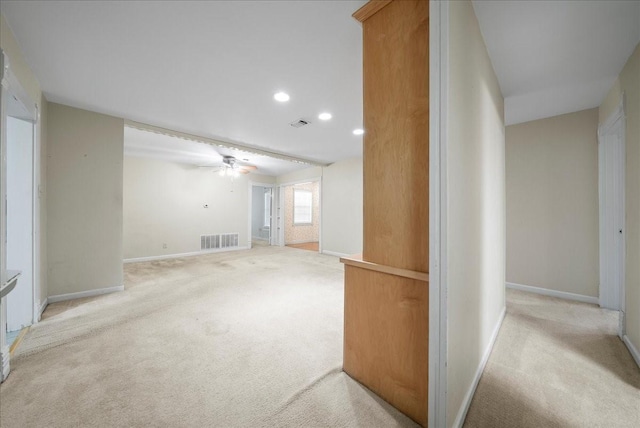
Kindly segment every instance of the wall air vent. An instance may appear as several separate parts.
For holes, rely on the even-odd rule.
[[[238,247],[239,240],[238,239],[239,233],[225,233],[227,234],[209,235],[201,235],[201,250],[222,249],[236,247]]]
[[[295,128],[299,128],[309,124],[311,122],[301,119],[299,119],[295,121],[290,123],[291,126]]]

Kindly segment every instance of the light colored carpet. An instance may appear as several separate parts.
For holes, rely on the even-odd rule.
[[[507,313],[494,347],[471,404],[464,427],[536,427],[640,427],[640,371],[625,346],[616,335],[618,317],[616,312],[605,310],[593,305],[552,298],[513,290],[507,290]]]
[[[125,265],[126,291],[88,300],[72,306],[63,302],[51,305],[44,320],[31,328],[11,362],[13,371],[0,388],[0,426],[9,427],[326,427],[360,426],[365,427],[415,427],[414,423],[341,371],[343,320],[343,269],[337,258],[288,248],[261,247],[249,250],[179,259]]]

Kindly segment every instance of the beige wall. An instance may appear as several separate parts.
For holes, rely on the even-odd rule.
[[[0,15],[0,47],[7,56],[9,61],[9,66],[23,88],[34,103],[38,106],[40,113],[40,122],[36,129],[36,155],[38,147],[40,151],[40,167],[36,174],[36,180],[40,189],[39,201],[40,209],[39,215],[40,249],[38,271],[40,286],[39,292],[40,304],[44,302],[48,295],[47,286],[47,246],[46,237],[47,233],[46,208],[46,167],[47,163],[46,136],[47,110],[47,102],[42,92],[38,81],[25,61],[12,32],[3,15]]]
[[[598,163],[598,145],[597,138],[598,108],[506,127],[507,245],[507,263],[506,278],[507,282],[594,297],[599,297],[599,246]]]
[[[122,256],[122,213],[123,145],[124,120],[117,118],[49,102],[48,107],[47,142],[48,157],[47,180],[47,219],[48,279],[49,295],[58,295],[114,287],[123,285]]]
[[[322,186],[322,209],[323,213],[322,242],[323,251],[334,253],[350,255],[362,253],[363,219],[363,158],[355,158],[337,162],[323,169]]]
[[[255,174],[243,175],[236,178],[221,177],[208,168],[200,168],[196,166],[127,156],[124,162],[124,258],[127,259],[197,252],[200,251],[200,235],[239,232],[239,246],[247,247],[251,238],[248,234],[249,222],[249,180],[254,182],[273,183],[276,179]]]
[[[285,183],[322,177],[322,190],[320,207],[323,224],[321,230],[324,249],[334,253],[351,254],[361,252],[362,238],[362,159],[352,159],[338,162],[326,168],[313,167],[275,178],[253,174],[236,179],[233,185],[227,178],[223,179],[209,171],[178,164],[126,156],[124,163],[124,259],[186,253],[199,251],[199,236],[203,233],[239,232],[241,246],[248,245],[248,205],[249,193],[248,180],[258,183]],[[208,209],[202,209],[204,201],[220,200],[221,197],[226,210],[216,210],[210,201]],[[290,237],[288,241],[302,241],[318,239],[306,236]],[[167,207],[166,200],[175,201],[171,206],[176,208]],[[190,193],[182,192],[183,188],[190,188]],[[316,212],[314,218],[320,218],[320,212]],[[168,248],[162,248],[165,242]]]
[[[626,245],[625,305],[626,311],[626,335],[638,351],[640,350],[640,205],[640,43],[636,47],[600,108],[600,123],[604,122],[618,104],[623,93],[626,119],[626,139],[625,143],[626,159],[625,171]]]
[[[505,305],[505,186],[504,101],[477,22],[471,2],[450,2],[449,57],[449,88],[447,166],[447,264],[448,288],[447,329],[447,424],[451,426],[463,416],[465,395],[470,391],[475,375],[488,348]]]
[[[313,182],[287,186],[284,189],[284,238],[285,244],[291,244],[311,242],[318,242],[320,235],[320,185],[318,180]],[[312,223],[307,225],[298,225],[294,224],[294,189],[307,190],[312,192]]]

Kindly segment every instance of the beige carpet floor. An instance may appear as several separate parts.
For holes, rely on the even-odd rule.
[[[260,247],[251,250],[125,265],[125,291],[72,303],[63,302],[50,305],[42,322],[32,327],[11,361],[12,372],[0,388],[0,427],[358,427],[412,427],[416,425],[341,371],[343,318],[343,269],[337,258],[289,248]]]
[[[343,314],[343,268],[336,258],[288,248],[260,247],[252,250],[154,262],[125,265],[125,292],[49,305],[42,322],[32,327],[12,360],[12,373],[0,387],[0,427],[415,427],[415,424],[341,371]],[[469,427],[640,427],[640,371],[615,333],[617,319],[614,313],[593,306],[508,290],[508,312],[464,424]]]
[[[519,427],[523,428],[558,427],[640,427],[640,370],[625,346],[616,335],[618,317],[616,312],[601,309],[597,306],[511,290],[507,290],[507,313],[466,418],[464,427]]]

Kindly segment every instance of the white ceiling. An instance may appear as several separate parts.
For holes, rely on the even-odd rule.
[[[473,4],[505,101],[505,121],[508,125],[581,110],[599,106],[640,39],[640,1],[487,1],[475,0]]]
[[[84,2],[40,1],[17,2],[2,0],[1,9],[18,42],[27,62],[36,75],[48,100],[126,118],[131,120],[228,142],[233,142],[326,163],[362,155],[362,137],[352,135],[353,129],[362,127],[362,28],[350,15],[366,1],[230,1],[193,2],[179,1]],[[292,100],[283,104],[274,101],[273,94],[279,91],[288,92]],[[312,124],[298,129],[288,124],[300,118],[308,119]],[[333,113],[332,121],[320,122],[316,116],[323,111]]]
[[[362,64],[361,27],[350,15],[366,1],[311,1],[113,2],[1,1],[1,10],[13,31],[29,65],[36,74],[48,100],[227,142],[236,143],[326,163],[362,154],[362,137],[351,134],[353,129],[362,126]],[[599,106],[640,38],[640,1],[485,1],[475,0],[474,8],[505,99],[505,123],[512,124]],[[281,89],[291,94],[291,100],[283,105],[273,100],[273,94]],[[300,117],[311,121],[310,125],[297,129],[288,124]],[[334,119],[323,123],[316,118],[321,111],[331,111]]]

